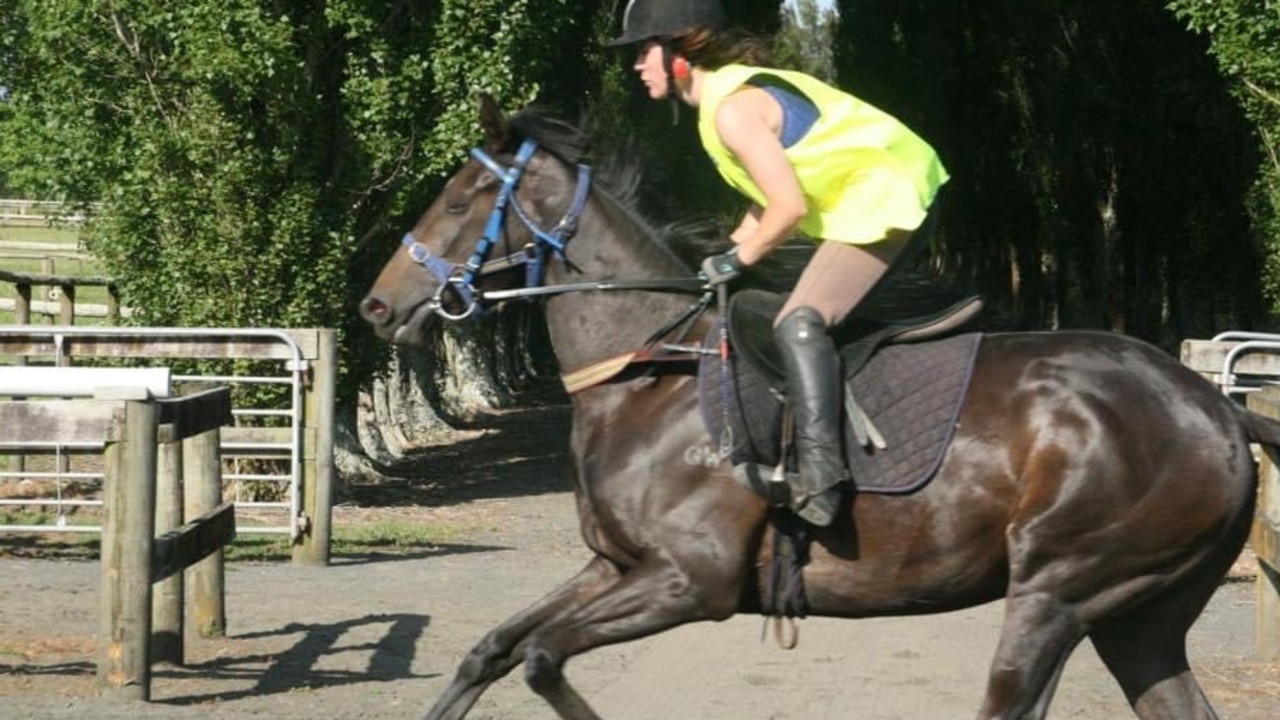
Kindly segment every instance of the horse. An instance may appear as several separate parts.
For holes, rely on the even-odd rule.
[[[1098,330],[983,334],[950,442],[931,482],[910,494],[856,494],[830,528],[814,528],[802,576],[810,615],[847,618],[943,612],[1002,599],[1006,610],[978,719],[1044,718],[1069,654],[1088,637],[1141,720],[1185,720],[1217,717],[1188,663],[1185,636],[1244,545],[1254,512],[1258,473],[1249,443],[1280,446],[1280,424],[1250,413],[1162,351],[1137,339]],[[639,639],[683,624],[762,612],[761,589],[775,549],[769,502],[734,478],[730,462],[705,462],[715,445],[700,416],[695,376],[676,370],[617,371],[681,317],[696,335],[712,332],[715,310],[690,317],[690,299],[703,285],[627,199],[592,182],[584,131],[566,123],[540,122],[531,110],[507,117],[486,97],[479,105],[484,139],[416,223],[359,306],[361,314],[383,340],[413,346],[437,321],[466,319],[497,302],[540,300],[553,353],[566,375],[608,377],[572,393],[572,482],[582,535],[593,556],[575,576],[485,635],[463,661],[426,718],[460,720],[491,684],[524,663],[526,683],[564,719],[586,720],[599,717],[562,673],[566,660],[594,648]]]

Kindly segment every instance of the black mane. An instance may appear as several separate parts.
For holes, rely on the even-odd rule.
[[[604,137],[600,130],[591,128],[590,119],[584,118],[577,124],[570,123],[541,108],[534,107],[523,110],[508,119],[512,129],[520,139],[532,139],[542,149],[570,166],[582,163],[592,165],[594,182],[616,201],[640,217],[645,217],[640,211],[640,187],[643,174],[640,161],[629,138]],[[598,151],[602,145],[609,149],[604,152]]]
[[[577,124],[569,123],[543,108],[531,107],[511,116],[508,121],[517,140],[532,139],[542,149],[570,166],[585,162],[593,167],[593,180],[597,189],[624,209],[659,243],[673,253],[692,269],[696,269],[704,256],[726,250],[731,246],[727,232],[712,218],[685,218],[654,225],[643,209],[643,175],[641,153],[632,138],[592,128],[589,119],[585,118]],[[748,273],[747,284],[781,292],[789,289],[815,247],[809,241],[800,240],[789,244],[786,251],[773,253]]]

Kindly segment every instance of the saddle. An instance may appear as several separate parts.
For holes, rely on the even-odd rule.
[[[859,492],[910,493],[924,484],[936,469],[951,435],[982,335],[959,332],[982,311],[980,298],[967,296],[933,312],[912,312],[924,306],[903,295],[863,304],[848,321],[833,331],[844,369],[845,458]],[[727,361],[713,354],[704,355],[699,369],[699,389],[704,421],[712,437],[720,440],[721,450],[738,468],[738,479],[768,498],[770,476],[781,461],[786,383],[784,363],[774,343],[772,323],[787,297],[748,288],[733,295],[725,319],[733,352]],[[719,334],[712,332],[708,344]]]

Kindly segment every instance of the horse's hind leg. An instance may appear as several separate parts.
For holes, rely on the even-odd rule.
[[[512,617],[488,633],[468,654],[459,667],[454,679],[427,715],[427,720],[461,720],[491,683],[505,676],[524,659],[525,649],[530,633],[548,621],[590,600],[615,583],[619,575],[616,566],[603,558],[597,556],[573,578],[531,606]]]
[[[1097,652],[1119,683],[1136,714],[1143,720],[1210,720],[1217,716],[1191,670],[1186,656],[1186,634],[1215,590],[1225,568],[1220,566],[1206,569],[1191,582],[1179,585],[1121,615],[1096,622],[1089,634]]]
[[[1131,706],[1141,720],[1209,720],[1217,717],[1189,667],[1185,650],[1186,625],[1171,623],[1163,613],[1141,609],[1101,625],[1091,633],[1091,638],[1098,653],[1121,686]]]
[[[1041,720],[1046,716],[1049,704],[1067,659],[1084,635],[1084,631],[1071,608],[1047,593],[1030,593],[1007,597],[1002,634],[990,671],[986,696],[978,717],[982,720]]]
[[[1245,543],[1254,515],[1253,493],[1243,492],[1244,500],[1236,510],[1229,530],[1211,546],[1205,555],[1189,558],[1187,568],[1175,583],[1119,615],[1094,621],[1089,634],[1096,651],[1119,683],[1136,714],[1143,720],[1210,720],[1218,717],[1189,666],[1186,651],[1186,635],[1209,601]],[[1251,483],[1240,482],[1243,487],[1250,487]]]

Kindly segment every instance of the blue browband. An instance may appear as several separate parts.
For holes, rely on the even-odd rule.
[[[509,269],[519,264],[525,265],[526,289],[541,286],[548,251],[562,258],[568,241],[576,233],[578,221],[585,207],[591,185],[591,167],[578,163],[577,186],[572,204],[560,221],[551,230],[544,230],[535,224],[515,196],[518,184],[538,147],[534,140],[525,140],[517,152],[512,166],[505,167],[480,148],[470,150],[470,156],[495,175],[502,183],[484,231],[468,261],[460,266],[433,253],[408,233],[401,240],[411,258],[433,274],[441,284],[435,299],[436,312],[449,319],[456,320],[482,313],[483,294],[475,286],[476,279],[486,274]],[[506,223],[506,211],[509,205],[535,238],[518,253],[493,261],[486,261]],[[466,307],[462,313],[449,314],[443,307],[443,294],[450,286],[458,293]]]

